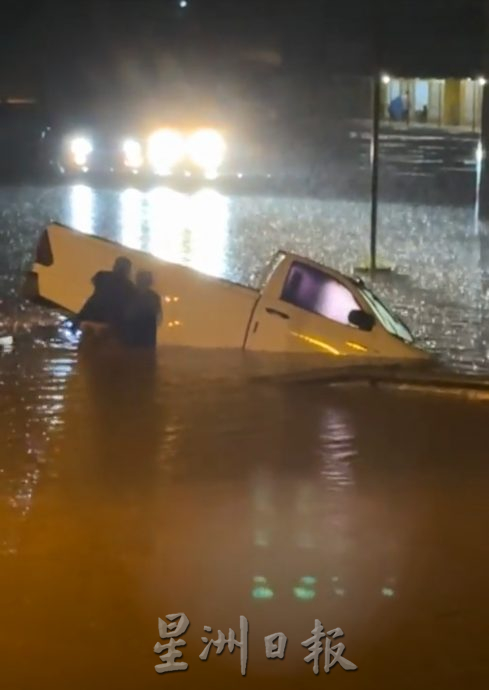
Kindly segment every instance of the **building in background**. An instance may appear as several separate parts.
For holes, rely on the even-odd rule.
[[[400,98],[405,102],[407,110],[405,120],[408,124],[422,124],[450,128],[454,127],[480,132],[483,88],[486,82],[484,77],[475,78],[457,79],[450,78],[446,79],[397,78],[384,75],[382,79],[382,90],[383,116],[386,121],[392,119],[389,112],[391,104]]]

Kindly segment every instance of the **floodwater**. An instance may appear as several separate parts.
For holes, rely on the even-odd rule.
[[[285,199],[224,197],[212,191],[188,198],[160,188],[146,195],[134,190],[98,193],[86,188],[1,190],[3,332],[17,324],[15,348],[0,355],[0,547],[1,673],[6,689],[156,688],[160,686],[229,688],[250,683],[259,688],[300,688],[323,682],[346,688],[486,688],[487,676],[489,553],[486,544],[489,487],[487,401],[357,386],[335,387],[320,382],[304,384],[251,378],[242,354],[164,352],[154,359],[119,351],[79,352],[55,332],[56,315],[21,303],[14,296],[22,265],[28,264],[39,227],[52,216],[88,232],[103,233],[212,273],[256,284],[264,261],[280,244],[345,268],[363,262],[361,243],[369,218],[361,204]],[[484,229],[471,223],[471,210],[388,207],[382,221],[382,249],[399,264],[398,275],[384,278],[379,287],[402,312],[427,345],[457,366],[487,370]],[[359,667],[352,673],[336,665],[326,678],[316,679],[302,642],[310,638],[317,618],[327,631],[342,627],[346,658]],[[188,671],[157,675],[158,618],[183,611],[190,620],[180,661],[188,662]],[[240,649],[201,661],[202,635],[216,640],[218,629],[241,640],[240,615],[249,620],[247,677],[240,674]],[[264,637],[281,631],[289,638],[284,659],[266,659]]]

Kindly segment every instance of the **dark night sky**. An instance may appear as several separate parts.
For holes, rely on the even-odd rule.
[[[259,49],[275,50],[282,56],[282,70],[302,72],[308,78],[323,72],[368,72],[375,64],[398,73],[425,74],[468,74],[480,72],[483,64],[482,47],[486,39],[485,0],[337,0],[188,0],[188,8],[180,9],[178,0],[86,0],[82,2],[49,0],[3,0],[0,34],[0,95],[31,93],[46,101],[60,106],[109,101],[113,104],[151,92],[159,85],[165,84],[168,93],[186,84],[191,90],[214,79],[231,79],[243,69],[240,58],[244,52]]]

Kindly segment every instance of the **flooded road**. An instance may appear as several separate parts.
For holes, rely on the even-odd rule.
[[[0,583],[2,677],[7,688],[84,688],[231,687],[253,683],[260,688],[298,688],[324,682],[343,688],[486,688],[489,555],[486,543],[489,486],[487,402],[357,387],[250,381],[240,354],[164,352],[154,360],[122,352],[78,353],[54,333],[55,315],[19,303],[14,296],[22,265],[28,264],[40,226],[52,216],[87,231],[105,234],[211,273],[254,284],[268,255],[281,245],[346,269],[364,261],[359,238],[367,244],[367,217],[361,205],[303,200],[224,197],[212,191],[193,199],[160,189],[144,195],[136,191],[98,193],[81,186],[64,190],[2,190],[2,284],[4,328],[18,321],[19,339],[14,350],[0,354]],[[384,214],[382,249],[410,276],[385,278],[380,286],[428,345],[459,366],[487,368],[484,229],[470,224],[470,210],[391,207]],[[310,639],[317,618],[327,631],[342,627],[346,658],[359,667],[353,674],[335,665],[328,678],[316,678],[302,642]],[[188,671],[157,675],[158,617],[183,611],[190,620],[182,656]],[[240,641],[240,615],[250,621],[247,678],[240,674],[240,649],[200,661],[204,636],[217,640],[217,631],[233,629]],[[264,637],[280,631],[289,637],[284,660],[266,659]]]
[[[162,258],[186,264],[204,272],[255,286],[259,285],[267,262],[279,248],[293,251],[348,272],[368,264],[370,206],[364,202],[264,196],[227,196],[209,188],[187,195],[161,186],[145,192],[134,188],[98,191],[82,184],[69,187],[45,188],[0,188],[0,240],[5,249],[0,259],[0,295],[16,298],[21,279],[21,271],[29,266],[40,230],[49,220],[57,220],[81,230],[115,239],[130,247],[149,251]],[[489,345],[489,227],[476,221],[474,208],[383,203],[379,209],[378,263],[395,269],[393,273],[376,278],[375,288],[403,317],[423,344],[464,368],[487,369]],[[17,318],[29,322],[30,309]]]

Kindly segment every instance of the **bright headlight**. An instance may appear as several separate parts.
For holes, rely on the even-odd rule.
[[[142,148],[139,142],[132,140],[127,139],[123,144],[124,160],[124,164],[128,167],[134,169],[140,168],[143,163],[143,157]]]
[[[215,130],[209,129],[204,129],[196,132],[190,137],[187,143],[188,154],[194,163],[206,171],[216,171],[222,164],[225,156],[226,146],[224,139],[220,133]]]
[[[162,174],[171,172],[172,168],[182,159],[185,154],[185,145],[183,137],[179,132],[169,129],[164,129],[156,132],[151,136],[148,142],[148,157],[153,169],[157,172]]]
[[[75,164],[81,167],[85,166],[91,153],[92,153],[93,149],[92,143],[88,139],[81,137],[79,137],[72,140],[71,143],[70,148]]]

